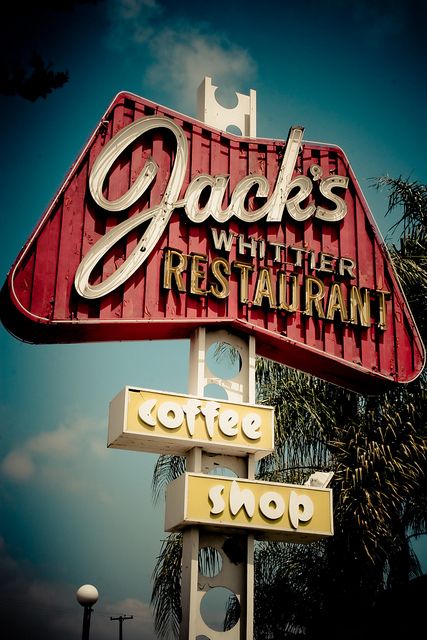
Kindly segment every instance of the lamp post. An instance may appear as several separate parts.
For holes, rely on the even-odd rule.
[[[85,584],[78,589],[76,593],[76,598],[80,605],[84,607],[82,630],[82,640],[89,640],[89,634],[91,614],[93,610],[92,607],[97,601],[99,596],[98,590],[93,585]]]

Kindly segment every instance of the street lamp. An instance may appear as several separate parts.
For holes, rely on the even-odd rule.
[[[85,584],[78,589],[76,593],[76,598],[80,605],[84,607],[82,631],[82,640],[89,640],[89,634],[91,614],[93,610],[92,607],[97,601],[99,596],[98,590],[93,585]]]

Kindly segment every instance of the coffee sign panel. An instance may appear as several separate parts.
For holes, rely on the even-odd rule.
[[[108,447],[178,455],[182,455],[194,447],[201,447],[208,452],[228,455],[245,456],[250,453],[254,454],[257,460],[274,451],[274,409],[268,406],[254,405],[175,394],[132,387],[126,387],[110,402]]]
[[[62,342],[186,338],[199,326],[230,329],[257,336],[257,353],[350,388],[375,391],[393,382],[408,382],[417,376],[425,363],[423,346],[379,233],[344,152],[337,147],[303,141],[303,127],[292,127],[286,140],[239,138],[133,95],[123,93],[116,97],[10,272],[2,293],[2,321],[14,335],[31,342]]]

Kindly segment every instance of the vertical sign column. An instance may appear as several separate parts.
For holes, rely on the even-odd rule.
[[[191,344],[190,363],[190,394],[203,395],[207,384],[217,384],[226,390],[228,400],[251,403],[255,403],[255,338],[249,336],[245,341],[224,331],[206,333],[205,329],[199,329],[193,337]],[[254,538],[252,534],[246,534],[232,539],[223,535],[209,536],[201,529],[196,532],[192,529],[188,534],[184,531],[183,562],[183,583],[190,578],[184,576],[184,568],[188,564],[190,552],[198,535],[198,549],[211,546],[221,554],[222,568],[220,575],[208,581],[211,586],[218,580],[222,586],[227,586],[238,596],[240,607],[240,619],[226,637],[246,639],[250,640],[253,636],[254,571],[253,566]],[[216,102],[215,89],[209,78],[205,78],[199,89],[198,102],[199,117],[207,124],[223,129],[232,124],[238,125],[243,135],[256,137],[256,92],[252,90],[248,97],[237,93],[238,103],[234,109],[224,109]],[[224,342],[234,347],[240,359],[240,369],[237,376],[231,380],[216,379],[212,376],[206,363],[206,354],[210,346],[215,343]],[[255,470],[255,458],[253,454],[248,454],[245,459],[228,456],[213,458],[202,453],[195,455],[187,459],[187,470],[209,472],[216,463],[234,471],[238,477],[254,478]],[[198,590],[197,597],[193,596],[193,602],[187,603],[191,613],[196,606],[200,627],[203,627],[200,612],[200,605],[204,591]],[[231,549],[226,549],[230,544],[240,550],[243,546],[243,557],[233,558]],[[182,639],[194,636],[184,634],[189,628],[182,628]],[[183,621],[187,614],[187,605],[183,602]],[[216,637],[223,637],[210,631],[209,636],[212,640]],[[202,470],[198,467],[200,456],[202,461]],[[196,468],[190,468],[190,462],[196,464]],[[198,575],[198,562],[195,567]],[[193,576],[193,584],[197,581]]]
[[[201,527],[186,528],[183,534],[182,578],[182,619],[180,640],[193,640],[202,635],[212,640],[226,637],[231,640],[252,640],[253,634],[254,570],[253,566],[254,546],[254,535],[246,533],[235,535],[214,534],[206,531]],[[207,332],[203,327],[195,332],[191,341],[190,354],[190,368],[189,393],[200,397],[205,395],[205,387],[210,384],[216,384],[225,390],[228,400],[253,404],[255,400],[255,339],[251,336],[243,339],[224,331]],[[217,586],[228,588],[236,595],[238,605],[234,612],[240,611],[240,616],[234,625],[234,615],[226,633],[216,631],[206,624],[201,614],[201,605],[206,593]],[[255,454],[249,454],[244,458],[232,456],[205,454],[201,448],[195,447],[187,455],[187,472],[208,473],[214,468],[218,467],[231,470],[239,477],[253,480],[255,471]],[[228,345],[233,349],[240,366],[238,373],[231,379],[222,379],[213,375],[206,361],[206,354],[211,346],[217,343]],[[208,578],[199,571],[199,557],[200,549],[211,548],[221,559],[221,571],[216,575]]]

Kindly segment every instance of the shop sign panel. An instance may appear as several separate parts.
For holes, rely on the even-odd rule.
[[[166,495],[166,512],[165,531],[178,531],[190,526],[201,525],[215,529],[244,530],[248,533],[253,533],[257,539],[268,540],[280,540],[304,543],[333,535],[332,490],[327,488],[315,488],[306,486],[257,481],[192,473],[186,473],[168,485]]]

